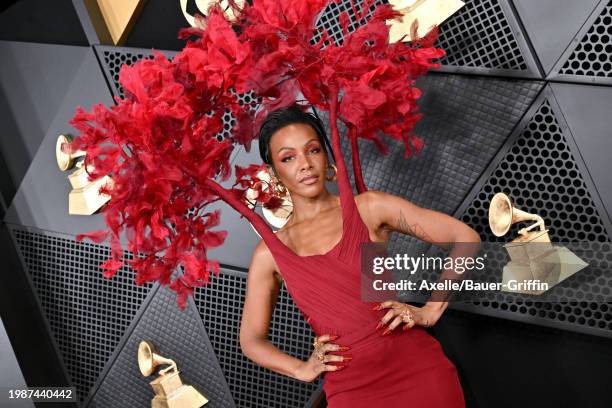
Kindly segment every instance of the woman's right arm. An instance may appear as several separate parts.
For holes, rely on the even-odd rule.
[[[240,327],[240,343],[242,351],[249,359],[262,366],[278,373],[303,381],[313,381],[321,372],[337,370],[336,366],[324,363],[332,361],[343,361],[341,356],[325,355],[325,361],[321,362],[317,359],[315,353],[306,362],[285,353],[272,344],[268,339],[269,327],[281,284],[275,275],[277,268],[271,253],[262,240],[257,246],[254,252],[248,274],[246,296]],[[319,350],[324,353],[339,350],[340,346],[327,342],[331,339],[327,335],[319,336],[319,342],[323,345]]]
[[[257,246],[254,252],[248,274],[247,283],[246,297],[242,315],[240,330],[240,343],[243,353],[249,358],[260,365],[276,372],[295,378],[302,361],[283,352],[272,344],[268,339],[269,328],[272,315],[280,290],[280,283],[275,274],[275,263],[268,249],[262,240]]]

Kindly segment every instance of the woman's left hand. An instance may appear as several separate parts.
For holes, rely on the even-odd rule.
[[[378,310],[389,309],[381,320],[376,329],[379,329],[390,323],[381,335],[387,335],[402,323],[404,325],[403,330],[407,330],[416,325],[427,327],[433,326],[439,319],[442,313],[442,309],[435,307],[431,304],[427,304],[422,307],[418,307],[393,300],[388,300],[377,305],[373,310]]]

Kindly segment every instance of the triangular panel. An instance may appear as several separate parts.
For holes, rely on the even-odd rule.
[[[117,356],[107,369],[95,393],[90,400],[88,407],[143,407],[150,406],[154,393],[149,383],[155,376],[143,377],[138,367],[137,354],[139,343],[143,340],[151,340],[158,349],[159,354],[172,359],[177,363],[183,382],[193,386],[208,398],[207,408],[223,407],[234,408],[234,402],[193,300],[189,299],[186,309],[181,312],[176,303],[176,296],[168,287],[160,287],[142,312],[140,319],[125,339]]]
[[[500,191],[507,193],[518,208],[524,211],[541,215],[551,230],[549,234],[553,241],[592,241],[605,242],[610,239],[596,205],[581,173],[575,156],[559,122],[558,113],[554,112],[548,100],[544,100],[531,120],[501,160],[463,214],[462,219],[476,230],[484,241],[493,242],[504,242],[508,239],[495,237],[488,226],[488,205],[494,194]],[[507,235],[512,236],[512,230]]]
[[[31,278],[68,372],[76,389],[79,399],[83,400],[88,393],[139,309],[152,285],[136,286],[133,281],[133,272],[126,267],[122,267],[112,280],[105,279],[98,266],[110,256],[110,248],[102,245],[79,242],[66,235],[14,226],[12,231]]]
[[[417,84],[424,94],[418,103],[423,115],[414,132],[424,140],[425,146],[420,154],[405,159],[403,144],[388,137],[383,138],[390,146],[389,156],[382,155],[371,142],[360,141],[361,159],[365,184],[370,189],[378,189],[405,197],[419,205],[448,213],[453,213],[530,106],[544,84],[539,81],[529,81],[498,79],[483,77],[436,74],[420,78]],[[344,152],[349,152],[350,148],[346,145]]]
[[[506,242],[517,236],[519,227],[529,225],[525,223],[515,224],[505,236],[500,238],[493,235],[489,227],[488,210],[493,194],[503,191],[511,197],[514,206],[526,212],[542,216],[553,242],[590,242],[594,248],[609,246],[609,224],[599,211],[597,196],[592,194],[591,185],[588,175],[583,173],[584,166],[567,131],[567,127],[551,94],[547,92],[546,97],[539,98],[531,118],[517,135],[509,140],[485,175],[486,179],[479,189],[472,191],[460,214],[460,219],[476,230],[480,235],[483,242]],[[590,266],[550,290],[549,295],[561,299],[585,299],[593,302],[569,302],[564,305],[547,302],[538,302],[536,298],[527,301],[513,293],[501,292],[491,296],[492,301],[474,302],[482,309],[519,319],[526,318],[533,322],[566,327],[575,330],[609,335],[611,324],[601,288],[612,286],[612,278],[608,272],[612,266],[612,259],[600,256],[600,251],[588,251],[580,255]],[[496,280],[502,277],[490,276]]]
[[[120,1],[104,0],[96,0],[106,26],[115,45],[123,45],[129,33],[139,14],[144,6],[145,0],[124,0]]]
[[[549,73],[556,62],[561,56],[600,0],[583,0],[579,1],[571,0],[514,0],[514,4],[543,67],[545,73]]]
[[[585,76],[600,79],[604,82],[612,78],[612,0],[609,0],[601,10],[586,33],[583,34],[581,39],[575,48],[567,58],[558,64],[558,74],[561,76]]]
[[[503,70],[522,71],[538,77],[540,76],[533,59],[522,38],[518,38],[515,32],[519,31],[518,25],[506,1],[502,0],[465,0],[465,6],[452,16],[440,26],[440,35],[437,45],[446,50],[447,56],[440,61],[446,66],[474,68],[493,70]]]
[[[612,134],[610,130],[610,120],[612,112],[612,88],[601,86],[566,84],[550,84],[556,100],[562,110],[565,119],[569,127],[591,177],[607,211],[608,215],[612,214],[612,182],[610,178],[610,152],[612,152]]]

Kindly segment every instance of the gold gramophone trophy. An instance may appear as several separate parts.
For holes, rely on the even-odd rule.
[[[60,135],[57,140],[56,145],[56,158],[58,166],[62,171],[67,171],[75,167],[78,168],[67,177],[72,187],[72,191],[69,194],[69,214],[78,215],[92,215],[101,208],[104,204],[110,200],[110,196],[99,193],[99,189],[106,184],[113,181],[108,175],[92,181],[88,181],[88,174],[83,163],[83,159],[85,155],[84,151],[76,151],[70,154],[66,153],[62,150],[62,145],[72,143],[72,138],[65,135]]]
[[[435,25],[439,25],[465,5],[464,1],[458,0],[388,0],[394,9],[402,13],[402,17],[398,19],[389,19],[386,24],[390,26],[389,37],[389,43],[397,42],[405,34],[404,41],[413,41],[411,29],[414,21],[418,21],[418,25],[417,36],[422,37]]]
[[[551,242],[543,219],[538,215],[525,212],[515,207],[509,197],[503,193],[496,193],[489,206],[489,224],[492,231],[498,237],[504,236],[513,224],[526,221],[535,221],[532,225],[518,230],[519,236],[503,246],[512,260],[503,267],[502,286],[504,291],[539,295],[588,265],[566,248],[561,246],[554,246]],[[537,226],[538,230],[533,231]]]
[[[155,371],[156,367],[160,365],[170,365],[159,371],[159,376],[149,383],[152,387],[155,393],[155,397],[151,401],[151,408],[198,408],[208,403],[208,399],[199,392],[192,386],[183,384],[178,371],[176,363],[172,360],[159,355],[153,343],[149,341],[143,341],[139,344],[138,353],[138,363],[141,373],[146,377],[152,375]]]

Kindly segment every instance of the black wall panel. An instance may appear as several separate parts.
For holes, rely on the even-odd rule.
[[[185,310],[180,310],[176,305],[175,295],[168,287],[156,287],[131,328],[127,332],[115,356],[108,361],[107,367],[86,406],[103,408],[119,406],[130,407],[141,407],[150,406],[153,392],[149,384],[156,376],[143,377],[138,368],[137,355],[139,343],[144,340],[151,340],[157,348],[160,355],[175,361],[183,383],[193,386],[210,401],[204,406],[214,408],[235,408],[235,404],[192,298],[188,301]]]
[[[222,202],[213,206],[222,210],[222,227],[230,232],[226,243],[209,254],[226,266],[210,286],[197,290],[186,311],[178,312],[173,294],[165,288],[136,287],[131,270],[125,268],[111,281],[104,280],[97,266],[109,253],[108,246],[74,242],[74,235],[104,227],[100,216],[80,217],[67,215],[68,181],[55,164],[54,149],[57,135],[72,130],[67,123],[79,104],[89,110],[92,103],[113,104],[112,96],[123,96],[117,77],[120,67],[151,56],[151,48],[179,50],[183,42],[167,36],[185,24],[177,4],[149,0],[127,43],[135,48],[101,46],[60,48],[30,44],[0,43],[2,54],[10,57],[1,67],[3,122],[16,137],[25,161],[18,156],[6,136],[0,146],[7,170],[22,176],[2,179],[2,197],[16,195],[5,216],[23,264],[22,277],[31,281],[60,358],[58,367],[68,375],[86,406],[143,406],[153,397],[150,387],[136,368],[135,346],[147,336],[184,369],[185,381],[202,389],[219,406],[256,407],[306,406],[322,383],[304,384],[259,367],[244,356],[239,347],[239,325],[251,254],[259,239],[246,220]],[[474,227],[486,241],[493,239],[486,222],[486,208],[495,189],[511,187],[512,196],[523,210],[541,213],[554,229],[553,238],[585,239],[604,243],[610,240],[612,195],[606,178],[612,113],[610,102],[610,39],[612,2],[608,0],[527,2],[522,0],[466,0],[466,6],[442,25],[438,45],[447,51],[442,68],[417,81],[424,94],[418,104],[425,115],[415,130],[426,142],[422,154],[405,160],[401,144],[390,141],[391,155],[384,157],[368,142],[359,143],[366,185],[408,198],[419,205],[455,215]],[[612,310],[607,303],[542,304],[521,302],[509,296],[475,304],[455,305],[432,330],[458,368],[469,407],[562,406],[611,406],[612,401],[600,382],[609,363],[608,340],[612,332]],[[273,319],[270,336],[275,345],[302,360],[310,354],[313,333],[283,288]],[[344,0],[322,12],[318,24],[330,29],[341,42],[337,12],[350,9],[350,0]],[[577,274],[609,288],[609,259],[602,259],[599,271]],[[231,163],[243,165],[259,162],[256,142],[249,152],[236,148]],[[393,237],[392,246],[409,249],[423,244],[406,237]],[[6,87],[23,73],[28,91],[24,97],[17,87]],[[45,71],[28,54],[54,59]],[[220,139],[229,137],[233,118],[227,115]],[[568,363],[564,351],[572,350],[579,361]],[[526,158],[540,166],[535,170],[525,166]],[[345,158],[350,162],[348,141],[344,140]],[[352,19],[351,30],[364,22]],[[244,101],[251,101],[254,95],[243,95]],[[563,329],[598,335],[572,333]]]
[[[136,314],[152,285],[138,286],[134,284],[132,271],[125,267],[111,280],[104,279],[98,266],[110,256],[110,249],[106,246],[75,241],[71,236],[15,226],[11,226],[13,234],[33,283],[66,367],[80,400],[84,400]]]
[[[88,109],[95,103],[112,104],[112,98],[93,50],[87,48],[81,60],[75,60],[76,70],[67,70],[71,80],[65,85],[66,89],[64,98],[60,101],[47,101],[57,111],[48,127],[40,129],[44,135],[28,169],[5,216],[5,221],[14,224],[34,227],[42,230],[66,233],[73,235],[103,228],[104,223],[101,216],[72,216],[68,214],[68,197],[71,187],[67,178],[69,172],[63,173],[58,168],[55,155],[55,146],[58,135],[65,133],[74,135],[75,130],[67,123],[73,117],[78,105]],[[15,103],[14,110],[23,109],[24,115],[28,112],[29,106]],[[60,82],[64,83],[66,80],[58,69],[57,75],[63,78]],[[5,158],[11,151],[3,151]]]
[[[582,242],[586,241],[608,245],[611,239],[609,219],[590,180],[566,125],[549,88],[534,104],[527,122],[521,126],[500,152],[490,168],[483,172],[484,183],[476,185],[457,215],[480,234],[484,242],[506,242],[504,238],[495,237],[488,226],[488,206],[492,197],[496,192],[503,191],[511,196],[516,206],[524,211],[541,215],[545,220],[551,239],[555,242]],[[510,293],[499,293],[491,296],[490,300],[477,303],[479,307],[499,312],[504,316],[515,316],[520,320],[559,326],[612,337],[612,315],[605,296],[599,289],[612,286],[608,272],[612,266],[612,258],[602,257],[596,252],[596,256],[585,260],[591,266],[546,292],[561,299],[583,299],[583,302],[538,302],[538,297],[525,297]],[[513,236],[517,234],[516,226],[509,233]],[[469,305],[458,305],[465,310],[470,309]],[[603,253],[610,252],[602,247]]]
[[[4,165],[0,168],[3,172],[2,183],[6,187],[2,189],[3,200],[9,205],[35,156],[39,147],[63,104],[64,99],[77,72],[90,52],[87,47],[80,47],[0,41],[0,53],[2,60],[0,67],[0,127],[4,135],[0,140],[0,160]]]
[[[587,19],[579,32],[574,39],[572,44],[564,53],[549,75],[550,79],[565,81],[575,81],[591,83],[598,83],[608,85],[612,85],[612,0],[600,0],[598,5]]]
[[[444,65],[443,71],[452,72],[504,75],[516,77],[541,78],[541,74],[516,17],[512,11],[512,5],[507,0],[466,0],[464,7],[442,24],[438,45],[446,51],[448,55],[441,61]]]
[[[583,0],[579,1],[567,0],[512,0],[522,23],[527,31],[535,52],[545,74],[549,73],[562,54],[570,44],[584,23],[586,19],[601,0]]]
[[[610,179],[610,168],[609,153],[612,149],[612,130],[610,126],[609,119],[612,112],[612,87],[606,86],[595,86],[572,84],[553,83],[550,86],[554,99],[557,103],[570,132],[576,144],[578,153],[584,162],[585,167],[593,181],[595,190],[601,198],[604,208],[601,213],[607,213],[608,217],[612,216],[612,183]]]
[[[8,387],[12,389],[22,389],[27,386],[6,331],[2,321],[0,318],[0,383],[4,387]],[[33,402],[29,401],[24,401],[21,405],[25,408],[28,407],[33,408],[34,406]]]
[[[210,340],[224,372],[236,404],[240,407],[300,407],[304,406],[321,381],[306,383],[276,373],[257,365],[242,354],[239,341],[239,333],[242,308],[246,292],[246,272],[223,270],[219,277],[211,278],[211,285],[195,290],[195,300],[207,330]],[[269,338],[278,347],[285,352],[305,361],[310,356],[314,334],[295,305],[283,284],[272,319]]]
[[[85,46],[89,45],[71,0],[14,0],[3,3],[0,18],[0,39],[4,40]]]

